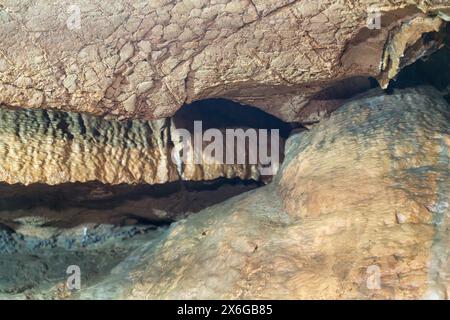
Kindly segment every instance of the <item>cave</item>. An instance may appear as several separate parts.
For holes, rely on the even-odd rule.
[[[259,175],[256,166],[248,163],[249,157],[239,168],[223,163],[219,169],[201,163],[190,174],[167,175],[167,181],[152,184],[136,175],[130,175],[126,166],[121,167],[110,181],[101,174],[91,177],[71,176],[70,162],[80,160],[82,166],[95,165],[88,159],[76,159],[66,155],[64,164],[55,162],[60,177],[71,177],[69,182],[51,181],[54,171],[49,171],[53,161],[35,162],[32,166],[47,165],[34,180],[17,180],[12,184],[0,183],[0,264],[3,271],[0,284],[0,295],[23,295],[29,298],[47,298],[39,294],[58,283],[63,283],[67,275],[61,268],[74,260],[80,261],[79,267],[88,273],[81,281],[90,286],[100,279],[102,274],[109,272],[125,257],[142,243],[162,234],[174,223],[211,206],[269,183],[273,175]],[[45,149],[46,156],[54,160],[60,150],[51,148],[60,144],[62,149],[68,150],[74,147],[89,150],[103,161],[114,161],[115,165],[119,164],[114,155],[106,150],[110,147],[127,149],[140,148],[138,155],[145,159],[145,148],[150,149],[159,144],[167,147],[170,153],[174,146],[171,127],[184,129],[194,133],[194,121],[202,122],[202,133],[211,128],[222,130],[237,128],[260,130],[278,130],[281,147],[293,129],[306,130],[301,124],[285,122],[255,107],[242,105],[227,99],[207,99],[184,105],[172,118],[163,120],[161,126],[153,125],[149,122],[130,120],[103,120],[87,115],[50,110],[25,111],[5,108],[0,111],[3,159],[2,172],[4,176],[12,177],[14,171],[7,164],[12,162],[11,151],[14,158],[15,140],[7,137],[12,133],[19,138],[22,149],[28,147],[27,151],[20,155],[25,158],[41,158],[31,144],[49,138],[51,145],[39,144],[40,148]],[[127,151],[121,151],[118,155],[127,160]],[[66,292],[60,289],[59,293],[63,299]],[[151,135],[158,135],[154,145]],[[248,148],[250,142],[246,139],[244,148]],[[94,172],[99,173],[100,169],[96,166]],[[280,149],[281,161],[284,149]],[[16,267],[23,264],[26,268]],[[163,128],[158,131],[153,128]]]
[[[214,1],[84,1],[71,5],[59,0],[49,4],[29,0],[0,4],[0,300],[182,300],[185,307],[169,309],[179,315],[210,314],[213,300],[249,300],[267,313],[266,303],[287,300],[293,308],[301,300],[449,299],[450,295],[450,45],[450,4],[440,1],[382,1],[374,7],[370,1]],[[203,300],[211,309],[189,309],[194,300]]]

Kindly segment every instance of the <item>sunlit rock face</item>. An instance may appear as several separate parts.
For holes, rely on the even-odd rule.
[[[374,0],[349,1],[317,0],[250,1],[244,0],[222,1],[164,1],[130,0],[93,2],[89,0],[79,0],[74,7],[73,1],[59,0],[54,2],[3,1],[0,10],[0,103],[13,107],[30,108],[54,108],[122,118],[160,119],[173,115],[184,103],[214,97],[227,98],[257,106],[287,121],[315,122],[321,114],[341,103],[339,96],[327,96],[322,90],[334,87],[343,81],[360,76],[366,77],[366,84],[349,85],[354,93],[367,87],[367,76],[375,77],[384,86],[395,76],[400,68],[437,49],[442,43],[441,33],[444,19],[448,19],[449,2],[440,0],[388,0],[376,1],[381,17],[380,24],[368,29],[368,11]]]
[[[120,121],[103,119],[84,114],[47,110],[12,110],[0,108],[0,181],[12,184],[18,183],[23,184],[42,183],[52,185],[71,182],[80,182],[97,181],[109,184],[157,184],[181,180],[199,181],[204,180],[211,180],[221,177],[259,180],[261,176],[261,167],[257,161],[250,162],[248,144],[244,152],[246,161],[239,163],[235,162],[227,164],[225,147],[221,155],[223,161],[211,159],[207,147],[213,142],[201,141],[197,144],[206,147],[200,151],[200,162],[195,163],[192,154],[196,150],[192,125],[195,118],[187,120],[187,116],[149,121],[139,120]],[[177,129],[185,129],[189,131],[189,138],[183,140],[177,136]],[[275,139],[280,143],[277,149],[277,158],[281,161],[283,149],[283,138]],[[174,156],[184,152],[188,153],[192,156],[183,160]],[[219,127],[219,131],[224,137],[222,143],[226,143],[226,129]],[[239,142],[236,138],[235,149],[229,154],[237,154]],[[268,144],[272,137],[269,133]],[[249,128],[243,127],[244,133]],[[209,125],[206,119],[204,126]],[[201,131],[200,139],[204,138]],[[226,115],[221,120],[226,121]]]
[[[346,105],[309,131],[294,135],[288,140],[286,159],[276,179],[272,184],[228,200],[172,225],[165,235],[134,252],[117,267],[113,277],[82,293],[80,297],[165,298],[419,298],[425,297],[444,298],[448,297],[448,227],[450,184],[450,121],[449,106],[437,91],[428,86],[415,89],[396,90],[389,96],[377,90]]]

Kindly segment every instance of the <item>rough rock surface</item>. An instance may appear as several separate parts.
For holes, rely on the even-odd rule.
[[[203,163],[197,164],[187,161],[183,164],[180,159],[174,161],[171,156],[173,149],[181,147],[184,141],[176,138],[175,130],[177,126],[172,119],[165,119],[149,121],[137,120],[121,121],[107,120],[84,114],[47,110],[10,110],[0,107],[0,181],[12,184],[19,183],[27,185],[33,183],[43,183],[52,185],[71,182],[80,182],[97,181],[110,184],[119,184],[123,183],[134,184],[144,183],[151,184],[164,183],[179,180],[211,180],[222,177],[260,180],[260,166],[256,164],[249,164],[247,148],[246,162],[242,164],[224,164],[207,162],[208,158],[205,148],[202,154]],[[179,128],[185,128],[183,119],[179,119],[178,124]],[[192,151],[193,139],[190,143]]]
[[[90,298],[332,298],[447,298],[449,294],[449,229],[450,164],[449,159],[450,137],[450,121],[449,104],[431,87],[396,91],[391,95],[376,91],[339,109],[331,117],[309,131],[292,136],[288,141],[287,158],[274,183],[218,204],[174,224],[161,237],[142,246],[114,269],[110,276],[96,286],[82,291],[79,297]]]
[[[172,1],[168,0],[123,0],[99,1],[81,0],[74,6],[72,1],[25,1],[1,0],[0,5],[0,103],[12,107],[35,108],[54,108],[116,117],[156,119],[171,116],[184,103],[210,97],[223,97],[258,106],[285,120],[314,121],[326,108],[335,108],[340,96],[324,96],[323,90],[334,87],[358,76],[375,77],[384,85],[398,73],[398,68],[439,47],[441,42],[439,34],[443,27],[443,19],[448,19],[449,2],[440,0],[359,0],[355,1],[315,0],[223,0],[219,1],[199,0]],[[381,29],[368,30],[367,25],[369,7],[375,4],[381,11]],[[424,33],[428,35],[426,46],[419,45],[423,40]],[[359,91],[364,85],[358,84],[354,91]]]
[[[234,196],[257,187],[258,183],[240,182],[236,180],[219,179],[213,183],[207,182],[180,182],[162,185],[144,186],[110,186],[97,183],[69,184],[55,186],[41,185],[24,186],[0,184],[0,299],[39,299],[70,298],[75,292],[69,290],[65,284],[67,277],[67,267],[74,264],[80,267],[82,288],[86,288],[97,283],[109,275],[112,269],[134,250],[144,245],[165,231],[170,223]]]

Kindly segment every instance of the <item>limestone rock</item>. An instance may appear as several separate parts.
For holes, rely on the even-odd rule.
[[[142,183],[157,184],[180,180],[211,180],[222,177],[260,180],[260,165],[247,162],[241,164],[219,164],[203,162],[202,164],[180,163],[172,160],[172,152],[175,147],[181,147],[182,141],[174,139],[175,125],[171,118],[151,121],[137,120],[123,121],[107,120],[84,114],[47,110],[11,110],[0,107],[0,181],[12,184],[22,184],[43,183],[51,185],[72,182],[80,182],[97,181],[108,184],[138,184]],[[203,151],[202,160],[207,159],[207,154]],[[183,122],[178,120],[179,127]]]
[[[393,78],[401,67],[438,48],[442,43],[440,35],[448,15],[449,3],[441,0],[384,0],[375,2],[380,10],[381,18],[380,29],[367,29],[372,0],[343,1],[327,0],[248,1],[244,0],[212,1],[166,1],[128,0],[94,2],[90,0],[41,2],[5,0],[0,5],[0,103],[11,107],[32,108],[51,108],[129,118],[157,119],[171,116],[184,103],[212,97],[223,97],[258,106],[285,120],[313,121],[324,110],[336,108],[340,97],[330,96],[323,98],[323,91],[353,77],[376,77],[384,85]],[[428,41],[427,46],[417,46],[426,34]]]
[[[339,298],[397,298],[448,297],[448,253],[450,242],[447,230],[449,226],[450,166],[449,158],[450,136],[449,106],[435,90],[429,87],[395,91],[391,96],[376,91],[342,107],[319,125],[309,131],[294,135],[288,140],[286,160],[274,183],[206,209],[173,225],[164,236],[140,248],[115,269],[112,277],[93,288],[84,291],[83,297],[164,298]]]

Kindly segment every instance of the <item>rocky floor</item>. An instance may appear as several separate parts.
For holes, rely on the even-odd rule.
[[[154,228],[146,226],[120,227],[109,225],[98,225],[91,230],[89,235],[83,238],[81,230],[72,230],[47,238],[25,236],[19,233],[10,233],[4,230],[0,234],[0,244],[1,248],[0,263],[1,274],[0,281],[0,298],[15,299],[52,299],[71,298],[72,292],[66,287],[66,281],[71,273],[67,274],[67,267],[75,265],[81,269],[81,286],[91,286],[108,276],[113,268],[136,248],[159,234],[165,228]]]
[[[38,185],[30,188],[1,185],[2,195],[0,202],[0,299],[57,299],[76,298],[78,293],[67,289],[66,282],[69,276],[66,271],[69,266],[75,265],[80,268],[82,288],[92,286],[111,276],[111,271],[134,251],[162,235],[174,221],[181,219],[206,207],[242,192],[256,188],[261,184],[250,181],[246,182],[235,180],[218,180],[207,183],[182,183],[158,186],[118,186],[112,187],[99,184],[68,185],[53,187]]]

